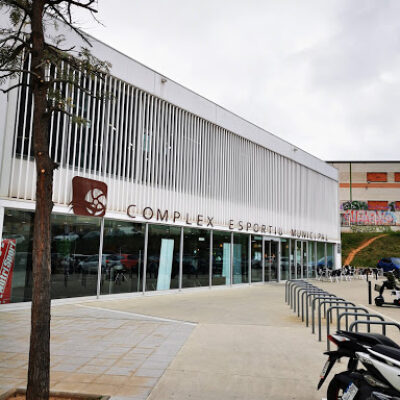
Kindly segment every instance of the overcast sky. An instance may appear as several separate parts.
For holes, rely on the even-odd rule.
[[[79,14],[82,28],[97,38],[157,71],[282,138],[325,160],[400,160],[400,0],[394,0],[187,0],[99,0],[99,18],[105,26],[96,25],[83,14]]]

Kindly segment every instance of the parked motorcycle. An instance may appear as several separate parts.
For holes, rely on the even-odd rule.
[[[373,393],[373,387],[365,383],[364,370],[358,370],[359,360],[358,354],[362,354],[366,352],[368,348],[378,345],[383,345],[389,348],[400,350],[399,346],[389,338],[383,335],[375,333],[362,333],[343,331],[339,331],[335,334],[329,335],[328,339],[339,347],[334,351],[323,353],[329,356],[320,375],[320,380],[317,386],[319,390],[328,376],[332,368],[339,359],[348,357],[347,370],[334,376],[328,387],[327,394],[327,400],[334,400],[341,399],[345,400],[360,399],[366,399]]]

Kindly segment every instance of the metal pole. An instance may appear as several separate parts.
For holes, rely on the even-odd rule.
[[[98,270],[97,285],[97,289],[96,298],[99,299],[101,287],[100,284],[101,284],[102,268],[102,256],[103,244],[104,224],[104,218],[105,217],[101,218],[100,228],[100,232],[99,251]],[[111,280],[110,283],[111,285]]]
[[[368,299],[370,306],[372,303],[372,294],[371,281],[368,281]]]

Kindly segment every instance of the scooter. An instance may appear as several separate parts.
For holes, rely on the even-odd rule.
[[[336,334],[328,335],[328,339],[339,347],[336,351],[325,352],[324,354],[328,355],[328,359],[325,364],[321,373],[317,389],[319,390],[327,378],[332,368],[339,359],[344,358],[348,358],[347,370],[340,374],[336,374],[331,381],[328,387],[327,394],[327,400],[336,400],[346,393],[351,393],[352,388],[351,385],[357,377],[357,381],[364,381],[363,372],[358,370],[358,363],[357,352],[364,352],[369,348],[378,344],[382,344],[400,350],[399,346],[389,338],[383,335],[375,333],[362,333],[343,331],[337,331]],[[368,395],[372,393],[372,389],[364,384],[363,388],[364,393],[362,398],[366,399]],[[361,376],[351,376],[352,373],[358,374]],[[359,391],[357,386],[357,392]]]
[[[391,290],[391,295],[393,296],[392,301],[393,302],[386,302],[382,294],[381,294],[374,299],[376,306],[382,306],[386,305],[395,306],[400,306],[400,290],[394,289],[395,290]],[[381,288],[379,285],[375,285],[375,290],[380,292]]]
[[[381,285],[376,284],[374,289],[380,293],[374,300],[377,306],[389,305],[393,306],[400,306],[400,289],[397,285],[396,278],[399,279],[398,272],[394,271],[386,272],[387,280]],[[394,296],[391,302],[386,302],[383,296],[384,289],[389,289],[392,296]]]
[[[368,372],[365,376],[365,380],[372,386],[378,386],[386,390],[382,393],[395,396],[400,396],[400,349],[380,344],[367,349],[362,352],[357,352],[356,355]]]

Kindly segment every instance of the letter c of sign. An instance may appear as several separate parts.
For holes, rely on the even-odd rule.
[[[127,215],[132,218],[135,218],[134,211],[134,210],[136,207],[136,205],[129,205],[127,209]]]

